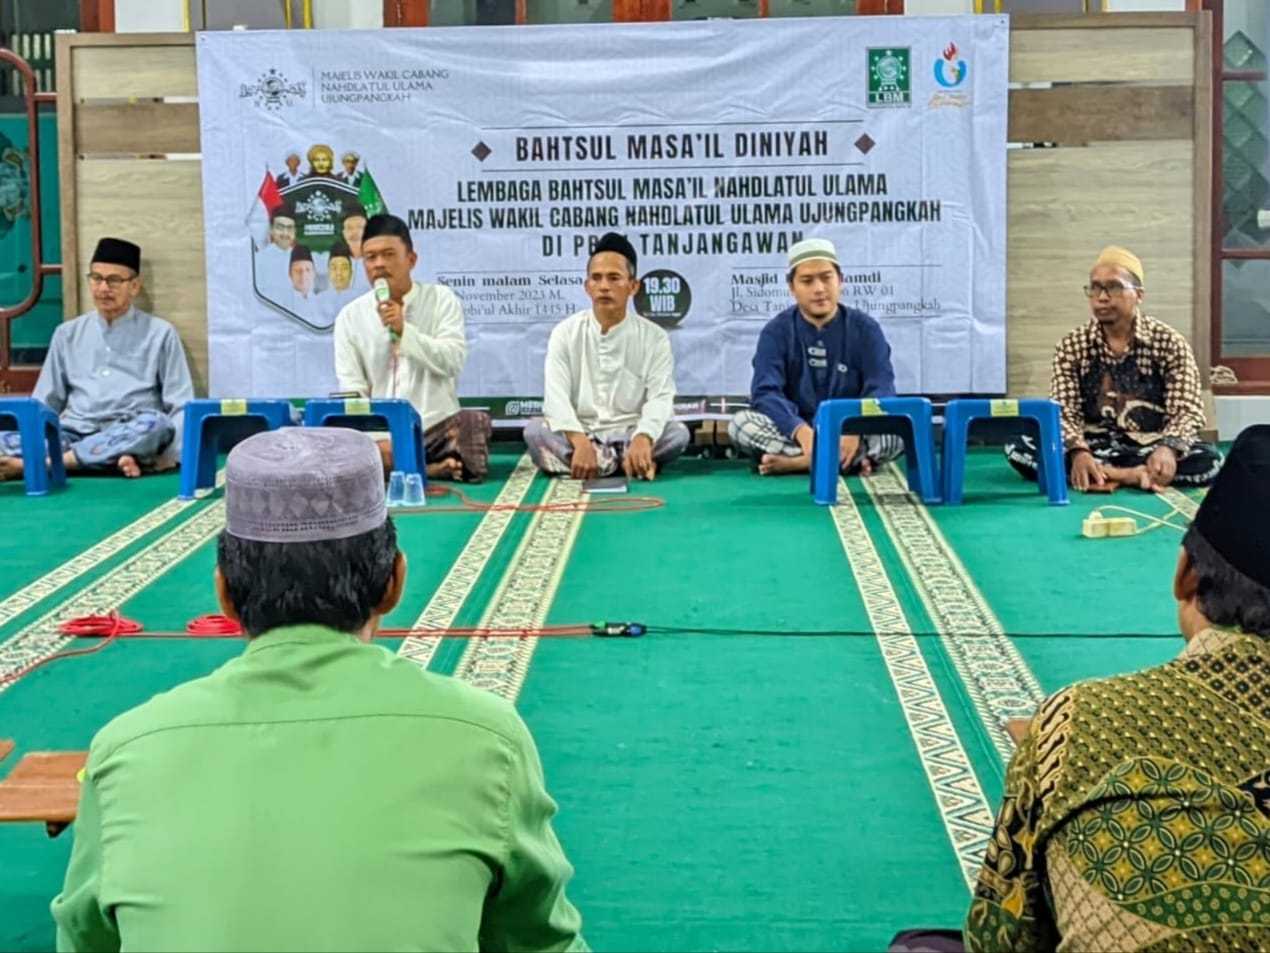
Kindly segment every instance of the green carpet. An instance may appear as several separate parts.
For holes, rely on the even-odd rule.
[[[540,582],[549,624],[629,619],[660,627],[735,629],[720,635],[653,634],[638,640],[540,640],[517,701],[540,746],[550,789],[561,807],[557,830],[578,873],[571,891],[596,949],[879,949],[905,925],[958,925],[969,897],[963,865],[948,840],[949,807],[936,802],[910,723],[923,714],[904,702],[870,623],[864,591],[889,593],[900,609],[899,628],[928,635],[944,624],[943,593],[908,570],[955,576],[955,561],[1007,633],[1063,632],[1059,638],[1013,638],[1025,674],[1047,693],[1070,681],[1152,664],[1177,653],[1178,640],[1079,639],[1081,633],[1174,631],[1169,584],[1179,533],[1163,529],[1135,539],[1092,541],[1079,537],[1080,519],[1101,497],[1052,508],[989,450],[970,454],[965,505],[928,511],[946,550],[920,552],[892,530],[921,510],[878,499],[875,484],[848,481],[864,544],[879,559],[877,574],[855,580],[832,511],[810,503],[805,478],[760,479],[743,464],[686,459],[643,492],[665,499],[661,510],[582,517],[575,538],[537,537],[540,518],[518,513],[472,575],[454,624],[475,625],[525,564],[564,557],[559,573]],[[13,737],[24,750],[84,748],[99,725],[158,691],[204,673],[241,649],[235,641],[123,641],[94,656],[44,666],[0,694],[0,737]],[[182,629],[187,619],[216,609],[211,588],[215,499],[184,508],[0,627],[9,644],[42,616],[92,585],[108,587],[145,567],[121,609],[151,630]],[[79,480],[66,495],[31,501],[0,485],[0,514],[16,526],[36,511],[49,532],[0,541],[1,600],[171,499],[175,477]],[[47,904],[60,885],[72,834],[49,840],[36,825],[4,825],[0,833],[6,876],[0,884],[0,949],[47,950],[53,946]],[[955,745],[991,809],[999,797],[1004,762],[949,642],[923,636],[909,661],[927,669],[936,708],[955,731]],[[482,514],[401,514],[396,523],[411,567],[407,597],[386,624],[408,628],[417,619],[483,520]],[[520,454],[497,453],[491,482],[468,490],[477,500],[492,501]],[[190,530],[170,561],[154,568],[144,561],[151,544],[183,526]],[[445,639],[430,662],[436,671],[455,671],[467,645]],[[753,630],[807,631],[827,628],[861,630],[852,637],[754,636]],[[1159,500],[1120,492],[1114,502],[1163,513]],[[529,502],[566,486],[537,477],[527,491]]]
[[[105,477],[84,477],[71,480],[65,490],[51,493],[43,497],[26,497],[22,481],[0,482],[0,522],[12,530],[28,526],[31,532],[13,531],[0,534],[0,564],[3,568],[1,599],[58,567],[91,545],[128,525],[175,498],[179,479],[176,474],[165,474],[134,481]]]
[[[1024,481],[1000,461],[999,451],[986,450],[969,456],[965,501],[961,507],[933,507],[930,511],[1009,633],[1060,633],[1068,637],[1013,640],[1047,694],[1080,679],[1104,676],[1161,663],[1181,651],[1181,639],[1080,639],[1079,634],[1134,633],[1176,634],[1176,606],[1170,588],[1182,533],[1165,527],[1131,538],[1087,539],[1081,535],[1081,523],[1090,511],[1109,505],[1121,506],[1164,517],[1170,508],[1152,495],[1123,489],[1110,496],[1073,493],[1068,507],[1048,506],[1033,484]]]
[[[872,638],[830,638],[652,635],[638,642],[542,643],[519,703],[542,748],[549,783],[562,808],[558,831],[578,870],[574,893],[587,921],[588,938],[599,949],[721,949],[814,950],[882,948],[900,923],[960,921],[968,897],[875,642]],[[834,626],[867,629],[868,623],[827,512],[809,503],[804,479],[759,480],[744,466],[690,461],[655,485],[667,508],[635,517],[587,517],[550,618],[558,624],[596,617],[645,621],[650,624],[745,629],[816,629]],[[924,884],[920,899],[912,887],[915,870]]]

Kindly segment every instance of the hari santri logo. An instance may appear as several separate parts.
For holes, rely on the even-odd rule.
[[[934,76],[937,83],[944,88],[956,88],[964,82],[968,74],[968,67],[964,60],[956,59],[959,51],[955,43],[951,43],[944,50],[941,58],[936,59],[934,63]]]
[[[911,101],[910,48],[868,48],[867,53],[867,107],[909,107]]]
[[[292,82],[276,69],[272,68],[260,76],[255,84],[240,84],[239,98],[254,98],[258,107],[275,111],[307,98],[307,83],[303,81]]]

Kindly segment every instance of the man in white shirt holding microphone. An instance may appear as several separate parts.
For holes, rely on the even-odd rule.
[[[456,381],[464,365],[467,349],[462,308],[458,297],[446,286],[413,281],[412,270],[418,261],[407,224],[398,217],[384,213],[367,220],[362,242],[363,262],[372,290],[349,303],[338,314],[335,325],[335,368],[341,389],[368,398],[406,398],[420,412],[424,428],[429,477],[478,481],[487,475],[491,420],[485,411],[459,409]],[[393,468],[390,440],[379,441],[386,472]]]

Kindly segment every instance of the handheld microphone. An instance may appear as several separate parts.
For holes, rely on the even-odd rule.
[[[389,301],[391,297],[391,293],[388,281],[382,277],[378,277],[373,283],[373,294],[378,305]],[[396,332],[390,329],[390,335],[394,341],[400,339]]]

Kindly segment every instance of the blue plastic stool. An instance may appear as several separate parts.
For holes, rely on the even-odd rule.
[[[404,399],[316,399],[307,401],[304,412],[304,426],[350,426],[356,429],[367,429],[372,426],[383,425],[389,430],[391,437],[394,470],[422,475],[426,487],[425,444],[421,418],[410,402]]]
[[[816,504],[836,505],[839,473],[839,441],[845,420],[868,420],[869,424],[860,433],[901,433],[905,442],[905,457],[909,489],[918,494],[925,503],[939,503],[936,474],[931,402],[924,397],[891,397],[887,398],[836,399],[823,401],[817,408],[813,426],[815,436],[811,472],[811,491]],[[895,428],[893,418],[904,418],[910,423],[909,429]]]
[[[61,445],[61,433],[58,418],[45,404],[32,398],[0,398],[0,429],[17,429],[20,434],[23,458],[26,496],[45,496],[50,488],[63,488],[67,482]],[[42,464],[47,456],[48,468]]]
[[[221,436],[230,431],[242,432],[244,419],[254,426],[254,431],[278,429],[292,424],[292,406],[289,401],[281,399],[196,399],[188,402],[184,408],[183,436],[179,498],[187,500],[195,498],[198,490],[211,488],[215,482],[215,471]]]
[[[984,418],[1014,418],[1035,420],[1039,426],[1038,461],[1038,489],[1047,496],[1051,505],[1068,505],[1067,477],[1063,451],[1059,405],[1051,400],[1040,398],[1015,400],[953,399],[946,406],[942,458],[942,487],[945,504],[958,505],[962,502],[965,465],[969,427],[972,420]]]

